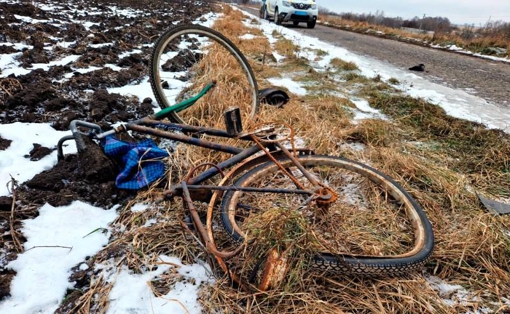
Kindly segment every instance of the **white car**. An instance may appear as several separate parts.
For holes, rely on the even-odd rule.
[[[261,9],[260,10],[260,17],[266,19],[273,19],[276,24],[280,24],[283,22],[293,22],[294,26],[296,26],[301,22],[307,23],[307,28],[314,28],[318,17],[318,7],[315,0],[289,0],[285,1],[281,0],[263,0]]]

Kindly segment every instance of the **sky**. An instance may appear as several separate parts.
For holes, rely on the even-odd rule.
[[[65,296],[66,290],[74,288],[74,283],[67,281],[72,267],[79,265],[83,271],[89,268],[84,262],[87,256],[92,256],[103,248],[115,227],[110,224],[118,217],[119,206],[108,208],[98,208],[82,202],[76,201],[66,206],[54,207],[47,204],[39,208],[39,217],[24,220],[21,231],[28,240],[24,244],[25,251],[6,266],[18,272],[11,283],[11,297],[0,301],[0,313],[18,314],[35,313],[53,313]],[[197,287],[200,283],[214,284],[204,264],[183,265],[176,257],[159,256],[163,266],[137,274],[123,267],[119,268],[112,260],[93,266],[113,287],[108,296],[110,304],[107,314],[122,313],[201,313],[201,307],[198,302]],[[259,27],[271,43],[277,42],[273,34],[277,32],[301,46],[303,53],[313,54],[316,46],[329,53],[313,65],[318,72],[324,70],[333,57],[356,63],[362,75],[369,77],[380,75],[384,81],[397,76],[403,83],[397,87],[409,95],[427,99],[442,106],[450,115],[483,123],[492,128],[500,128],[509,132],[510,110],[497,108],[478,97],[461,90],[456,90],[430,82],[414,74],[395,68],[379,61],[356,55],[341,47],[331,45],[312,37],[304,36],[293,30],[263,20],[259,26],[255,26],[247,19],[245,26]],[[54,130],[48,123],[18,123],[0,124],[0,137],[13,141],[8,148],[0,151],[0,196],[11,194],[6,185],[12,175],[21,183],[54,166],[57,162],[56,151],[36,162],[23,157],[33,148],[34,141],[52,148],[60,138],[71,133]],[[173,269],[186,278],[163,296],[154,295],[147,282]],[[14,55],[1,54],[0,59],[0,79],[10,74],[22,75],[37,68],[48,70],[48,64],[35,65],[32,69],[22,69]],[[457,302],[463,302],[467,295],[461,286],[449,284],[429,275],[427,282],[442,295],[447,295]],[[356,106],[354,120],[369,118],[387,119],[370,105],[367,100],[349,96]],[[128,95],[135,93],[141,99],[153,96],[149,81],[145,79],[135,85],[126,85],[108,91]],[[270,79],[272,84],[288,87],[292,95],[301,95],[307,92],[303,85],[288,78],[278,79]],[[145,211],[149,206],[137,204],[132,207],[131,211]],[[75,153],[76,148],[71,145],[65,148],[64,154]],[[73,61],[67,57],[52,65],[62,65]],[[213,20],[208,17],[202,24],[209,23]],[[315,60],[317,56],[307,55],[310,60]],[[140,47],[135,47],[131,53],[136,53]],[[107,233],[94,232],[100,228]],[[284,56],[276,55],[278,61]],[[197,285],[188,284],[193,280]],[[48,5],[48,10],[56,9]],[[105,65],[117,70],[113,65]],[[0,255],[0,262],[5,257]]]
[[[453,24],[475,24],[475,26],[485,25],[487,21],[495,21],[500,20],[510,22],[510,0],[423,0],[365,0],[361,1],[357,0],[316,0],[319,6],[326,8],[334,12],[340,13],[344,12],[363,13],[375,13],[377,10],[384,11],[384,15],[388,17],[401,17],[405,19],[409,19],[417,16],[421,18],[424,15],[431,17],[447,17]]]

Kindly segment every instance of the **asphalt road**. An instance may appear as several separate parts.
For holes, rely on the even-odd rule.
[[[294,27],[290,24],[284,25],[308,36],[316,37],[331,44],[342,47],[356,54],[374,58],[387,63],[397,68],[406,70],[410,67],[421,63],[425,64],[426,72],[415,72],[415,74],[422,76],[433,82],[445,85],[452,88],[465,90],[469,93],[482,98],[500,107],[510,108],[510,63],[489,60],[415,45],[332,28],[318,25],[313,29],[307,29],[304,22],[302,26]],[[258,11],[250,9],[245,10],[258,16]]]

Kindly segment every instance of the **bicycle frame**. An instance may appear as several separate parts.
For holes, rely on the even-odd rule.
[[[276,158],[272,156],[270,151],[275,152],[276,148],[294,163],[314,186],[314,192],[309,191],[304,194],[318,194],[317,198],[324,203],[329,202],[332,191],[326,192],[327,188],[313,178],[287,149],[277,141],[272,140],[262,141],[253,133],[243,133],[239,108],[232,108],[224,113],[225,122],[227,131],[217,129],[160,121],[173,113],[191,107],[217,84],[213,81],[203,88],[198,94],[170,107],[165,108],[154,114],[141,119],[123,124],[104,133],[98,125],[80,120],[75,120],[70,123],[72,135],[61,138],[57,146],[59,160],[64,158],[62,146],[64,142],[71,139],[75,140],[78,152],[85,151],[85,143],[82,136],[86,136],[100,140],[117,133],[132,131],[172,140],[217,151],[233,154],[234,156],[205,171],[197,176],[187,180],[189,189],[197,189],[197,185],[213,177],[222,171],[235,165],[260,152],[264,151],[271,161],[279,164]],[[205,140],[185,134],[197,135],[204,134],[218,137],[239,139],[254,142],[255,144],[246,149]],[[289,172],[280,166],[281,170],[292,180],[299,189],[304,190],[302,184]],[[286,193],[303,193],[303,190],[272,190],[269,192]],[[167,194],[173,194],[182,189],[182,184],[171,188]],[[81,132],[79,127],[89,129],[88,133]],[[207,186],[211,191],[220,187]],[[265,131],[271,131],[270,128],[261,129]],[[291,138],[293,131],[291,129]]]
[[[238,111],[228,110],[226,114],[226,131],[218,129],[181,124],[157,120],[154,115],[120,125],[109,131],[103,133],[99,126],[91,123],[76,120],[71,123],[72,135],[62,138],[58,145],[59,158],[63,158],[62,145],[66,140],[75,139],[79,153],[85,149],[84,135],[100,141],[108,136],[129,131],[150,135],[230,154],[231,157],[217,164],[205,163],[194,167],[179,184],[175,184],[162,194],[162,200],[176,196],[181,197],[186,214],[190,215],[194,228],[193,232],[186,223],[181,222],[182,228],[194,234],[198,233],[198,239],[208,253],[212,254],[221,268],[241,287],[248,290],[237,275],[230,271],[225,260],[241,252],[248,242],[230,224],[228,232],[232,232],[232,240],[239,245],[231,252],[219,251],[214,242],[213,214],[220,204],[223,223],[226,216],[223,197],[227,192],[227,199],[237,192],[246,192],[280,194],[289,193],[302,196],[297,198],[296,209],[311,208],[320,215],[325,214],[339,197],[337,191],[325,183],[319,182],[303,165],[299,159],[315,158],[301,155],[314,155],[312,150],[288,150],[282,141],[293,140],[293,130],[284,124],[285,137],[279,139],[277,129],[274,125],[264,127],[252,132],[243,132],[241,125],[231,126],[240,121],[240,115],[228,118],[227,116]],[[356,172],[385,189],[390,189],[391,196],[405,207],[408,217],[415,227],[415,243],[411,251],[396,256],[394,262],[392,257],[381,257],[346,254],[337,256],[328,252],[320,252],[314,259],[318,268],[322,269],[330,267],[335,270],[348,271],[352,268],[355,272],[379,273],[383,271],[389,273],[394,271],[403,272],[423,264],[430,255],[433,248],[433,237],[432,228],[421,208],[397,183],[376,170],[362,164],[345,159],[337,160],[337,167]],[[259,290],[266,290],[284,277],[287,262],[288,247],[281,252],[269,251]],[[247,174],[268,167],[280,171],[292,181],[293,185],[263,187],[246,185],[242,183]],[[197,136],[202,135],[253,142],[248,148],[223,144]],[[194,205],[195,200],[208,203],[206,222],[203,222]],[[205,185],[204,182],[220,174],[223,178],[213,185]],[[253,210],[259,209],[245,204],[236,204],[237,208]],[[195,175],[198,169],[205,166],[209,168]],[[319,161],[327,159],[328,156],[317,156]],[[290,170],[295,168],[300,180]],[[240,178],[241,183],[232,183]],[[89,132],[82,132],[85,127]],[[308,206],[313,202],[313,207]]]
[[[316,189],[320,186],[306,171],[284,146],[276,142],[265,143],[256,140],[254,134],[241,134],[234,136],[223,130],[155,120],[149,117],[121,125],[110,131],[104,132],[97,125],[82,121],[76,120],[71,123],[71,128],[73,135],[62,138],[58,145],[59,159],[63,158],[62,147],[63,142],[70,139],[75,139],[80,153],[85,150],[85,145],[81,137],[88,136],[100,140],[117,133],[132,131],[159,137],[234,155],[226,160],[206,170],[194,177],[187,180],[188,189],[228,190],[234,187],[221,187],[209,185],[205,186],[199,184],[217,175],[222,171],[242,162],[262,151],[266,152],[266,157],[275,154],[279,158],[283,155],[291,160],[313,184]],[[222,144],[187,135],[185,134],[198,135],[204,134],[217,137],[238,139],[255,142],[251,147],[243,148]],[[307,194],[311,195],[314,191],[305,191],[302,186],[297,186],[301,189],[248,189],[252,192],[267,192]],[[260,156],[257,162],[251,161],[250,166],[271,160],[277,162],[275,157],[264,158]],[[178,184],[170,189],[166,194],[171,195],[182,191],[182,185]],[[85,127],[93,132],[85,133],[78,131],[78,127]],[[286,173],[293,181],[297,182],[290,173]]]
[[[302,196],[300,207],[305,207],[314,202],[317,210],[325,213],[338,198],[337,192],[312,176],[298,160],[298,155],[313,155],[313,151],[306,149],[296,150],[293,145],[293,131],[291,126],[283,125],[285,137],[281,138],[274,126],[265,126],[253,132],[243,132],[239,108],[229,108],[224,112],[225,130],[162,121],[175,113],[190,107],[216,86],[214,80],[195,95],[179,103],[172,105],[144,118],[122,124],[104,133],[98,125],[84,121],[76,120],[70,123],[71,135],[61,138],[57,145],[59,161],[64,158],[62,146],[65,141],[74,139],[79,153],[85,151],[86,145],[83,136],[100,141],[112,135],[130,131],[167,139],[220,152],[231,154],[231,157],[217,164],[205,163],[193,168],[181,183],[173,185],[163,193],[164,199],[178,196],[182,198],[184,208],[190,216],[201,241],[209,253],[213,254],[222,269],[231,276],[234,281],[243,286],[239,278],[229,270],[223,259],[231,257],[240,252],[242,245],[232,252],[222,252],[215,247],[212,226],[212,212],[226,191],[236,191],[281,194],[293,194]],[[237,176],[265,163],[274,163],[282,173],[292,181],[294,186],[284,188],[276,187],[267,188],[243,187],[231,184]],[[278,269],[275,265],[284,265],[285,256],[277,256],[277,252],[271,252],[267,261],[270,271],[265,272],[260,288],[265,291],[274,277],[278,277]],[[254,144],[246,148],[229,145],[204,139],[201,135],[252,142]],[[192,202],[198,200],[208,202],[207,219],[205,227]],[[306,180],[302,183],[290,170],[289,161],[292,167],[296,167]],[[223,178],[215,185],[204,185],[204,182],[220,174]],[[282,141],[289,141],[292,145],[292,153],[286,148]],[[196,170],[204,166],[209,166],[209,168],[195,175]],[[183,224],[183,228],[188,229],[187,225]],[[229,168],[228,174],[223,172]],[[283,160],[288,165],[283,166]]]

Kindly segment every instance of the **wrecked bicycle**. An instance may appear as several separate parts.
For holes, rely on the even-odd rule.
[[[71,123],[72,135],[62,138],[58,144],[58,157],[63,158],[63,142],[74,139],[79,153],[86,149],[86,137],[101,143],[112,136],[130,132],[166,139],[233,155],[217,164],[207,163],[193,167],[181,183],[173,185],[165,193],[166,198],[181,197],[191,222],[182,227],[195,234],[223,271],[239,284],[244,285],[237,270],[228,263],[244,253],[248,245],[258,246],[257,238],[264,238],[261,229],[287,229],[285,219],[295,219],[289,230],[290,237],[270,244],[259,259],[252,265],[248,281],[261,290],[266,290],[282,281],[289,266],[292,248],[303,237],[307,238],[307,249],[311,254],[309,266],[322,271],[362,274],[399,274],[420,268],[432,253],[434,242],[432,227],[421,207],[397,182],[370,166],[341,157],[317,155],[311,149],[294,149],[294,132],[291,126],[275,123],[260,125],[244,132],[241,121],[252,120],[259,108],[261,95],[251,66],[239,49],[221,33],[206,27],[197,25],[178,25],[169,29],[155,43],[150,64],[150,83],[157,101],[162,110],[145,118],[122,124],[106,132],[95,124],[76,120]],[[221,225],[230,245],[218,244],[217,225]],[[200,121],[225,126],[225,130],[196,125]],[[239,146],[228,145],[220,142],[221,138],[238,140]],[[207,204],[205,212],[196,208],[195,201]],[[269,226],[257,224],[265,220],[282,224]],[[376,226],[383,231],[373,233]],[[284,101],[289,99],[276,96]]]
[[[63,158],[63,142],[74,139],[79,153],[86,149],[85,138],[90,138],[99,142],[109,137],[129,132],[154,136],[230,154],[230,158],[216,164],[203,164],[193,168],[181,183],[173,185],[164,193],[168,197],[181,197],[185,209],[192,218],[193,229],[208,253],[212,254],[221,268],[235,281],[242,284],[240,278],[228,265],[228,259],[240,254],[246,246],[257,240],[257,233],[251,228],[267,213],[276,213],[272,220],[278,220],[291,214],[299,218],[299,226],[311,239],[308,247],[313,253],[308,265],[319,270],[359,274],[399,274],[418,269],[425,263],[433,250],[434,238],[431,224],[419,204],[394,180],[368,165],[341,157],[318,155],[309,149],[296,149],[293,144],[294,132],[290,126],[274,123],[259,126],[250,131],[243,130],[240,108],[230,108],[224,112],[225,130],[171,122],[165,119],[172,116],[177,108],[191,107],[215,87],[214,82],[209,84],[196,95],[147,117],[119,125],[108,131],[102,131],[98,125],[76,120],[71,123],[72,134],[61,139],[58,144],[58,157]],[[253,272],[264,268],[262,278],[257,280],[259,289],[264,290],[276,285],[287,267],[288,249],[292,244],[280,244],[267,252],[267,260],[257,262]],[[218,248],[215,239],[217,220],[234,247],[228,251]],[[207,140],[211,138],[236,139],[250,145],[246,148],[229,145]],[[351,239],[352,231],[346,231],[346,227],[359,225],[358,229],[365,245]],[[195,207],[194,200],[208,203],[205,220]],[[373,220],[372,225],[382,227],[382,233],[372,234],[371,225],[363,226],[361,220]],[[216,178],[219,183],[209,184],[211,178]],[[360,218],[350,219],[355,212]]]

